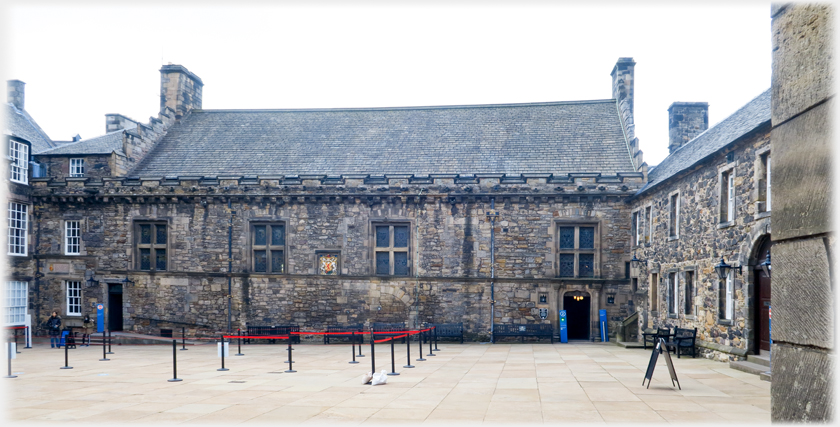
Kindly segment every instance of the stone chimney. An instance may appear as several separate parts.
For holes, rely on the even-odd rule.
[[[202,91],[203,83],[199,77],[189,71],[184,67],[180,65],[169,64],[164,66],[160,69],[161,77],[161,89],[160,112],[165,115],[167,107],[175,113],[175,119],[179,119],[187,114],[193,109],[202,109]]]
[[[7,102],[14,105],[18,110],[24,110],[25,97],[25,93],[24,88],[25,83],[21,81],[17,80],[7,80]]]
[[[623,57],[619,58],[611,73],[612,79],[612,97],[618,101],[625,100],[631,114],[633,113],[634,101],[634,69],[635,63],[633,58]]]
[[[680,147],[708,129],[708,103],[704,102],[675,102],[668,108],[669,118],[669,154],[674,152]]]

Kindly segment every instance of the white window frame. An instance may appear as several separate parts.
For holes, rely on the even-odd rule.
[[[65,281],[66,303],[66,308],[65,312],[67,316],[82,316],[82,281]]]
[[[69,165],[69,177],[85,177],[85,158],[71,158]]]
[[[632,246],[641,246],[641,242],[639,238],[639,221],[640,211],[636,210],[631,213],[631,232]]]
[[[734,316],[734,300],[733,296],[734,292],[733,288],[734,282],[733,275],[735,270],[729,270],[725,283],[726,289],[725,320],[732,320]]]
[[[7,213],[8,219],[7,250],[7,254],[11,256],[27,256],[28,252],[28,205],[16,202],[9,202],[9,207]]]
[[[10,179],[11,181],[23,184],[28,184],[29,145],[10,139],[9,142],[9,156],[11,161],[10,168]]]
[[[25,324],[26,315],[28,307],[28,282],[20,281],[6,281],[5,292],[3,300],[3,321],[5,326],[15,326]]]
[[[669,239],[679,239],[680,219],[680,195],[679,190],[668,194],[668,202],[669,220],[668,227],[669,231],[668,233]],[[672,209],[671,205],[674,201],[675,206]],[[675,216],[672,222],[672,215]]]
[[[769,212],[772,210],[771,207],[772,192],[771,187],[771,153],[767,151],[766,156],[766,204],[765,211]]]
[[[81,241],[81,221],[77,220],[67,220],[65,223],[65,255],[80,255]]]
[[[669,315],[679,315],[680,308],[679,299],[679,274],[676,272],[670,272],[668,275],[668,282],[669,293],[668,291],[669,303],[668,307],[669,309]],[[673,311],[670,310],[673,308]]]
[[[735,184],[734,169],[729,171],[728,178],[728,201],[727,222],[734,221],[735,217]]]

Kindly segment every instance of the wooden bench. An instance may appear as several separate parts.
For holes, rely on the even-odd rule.
[[[659,338],[664,338],[666,342],[670,341],[671,335],[669,328],[658,328],[654,333],[653,330],[646,330],[643,334],[643,348],[647,350],[647,344],[651,343],[652,347],[655,347],[657,342]]]
[[[681,354],[690,352],[693,358],[696,358],[696,340],[697,328],[691,329],[675,328],[674,335],[671,341],[674,344],[672,348],[680,359]]]
[[[283,336],[288,335],[292,332],[300,332],[300,327],[296,325],[263,326],[255,326],[247,325],[247,336]],[[294,334],[290,336],[292,343],[300,343],[300,334]],[[276,339],[268,339],[271,344],[276,343]],[[245,341],[246,344],[250,343],[251,339],[246,338]]]
[[[371,340],[380,339],[383,337],[391,337],[401,335],[407,330],[404,322],[398,323],[387,323],[375,322],[371,324],[372,335],[371,336]],[[406,338],[403,338],[403,343],[405,342]],[[376,338],[378,336],[381,338]]]
[[[492,336],[495,343],[497,337],[506,337],[510,336],[515,337],[520,337],[522,343],[525,337],[536,337],[538,340],[542,338],[549,338],[551,343],[553,343],[554,330],[552,325],[548,324],[494,324]]]
[[[427,324],[427,327],[435,327],[433,334],[433,338],[436,335],[438,339],[445,338],[454,338],[459,341],[463,344],[464,340],[463,333],[463,323],[445,323],[443,324]]]
[[[327,326],[325,332],[329,333],[336,332],[357,332],[354,343],[363,343],[363,324],[357,324],[355,325],[343,325]],[[331,339],[348,339],[349,342],[353,339],[354,335],[350,334],[344,335],[334,335],[324,334],[324,344],[329,344]]]

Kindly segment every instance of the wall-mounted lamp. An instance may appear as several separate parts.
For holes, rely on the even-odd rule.
[[[771,255],[769,250],[767,253],[766,260],[760,264],[760,266],[762,270],[768,278],[771,277]]]
[[[635,250],[634,249],[633,257],[630,261],[632,266],[633,262],[634,263],[638,266],[644,265],[647,266],[648,260],[645,260],[637,258]]]
[[[94,287],[99,285],[99,281],[95,279],[95,275],[92,274],[91,277],[86,280],[86,287],[91,288],[89,287]]]
[[[581,301],[585,298],[584,297],[579,295],[575,295],[574,297],[573,295],[573,299],[576,301]]]
[[[730,269],[736,271],[740,274],[742,274],[742,266],[735,267],[730,265],[726,264],[724,259],[725,258],[721,257],[720,263],[714,267],[715,270],[720,280],[726,280],[728,273]]]
[[[127,275],[121,282],[125,287],[133,287],[135,284],[135,282],[129,279]]]

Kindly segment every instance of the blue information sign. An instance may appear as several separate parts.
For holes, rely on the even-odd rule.
[[[97,332],[101,333],[104,332],[104,305],[100,303],[96,305],[97,313]]]
[[[599,312],[599,317],[601,329],[601,339],[603,343],[609,341],[607,326],[607,314],[605,309],[601,309]]]
[[[559,317],[560,339],[560,343],[568,343],[567,322],[567,317],[566,310],[559,310]]]

